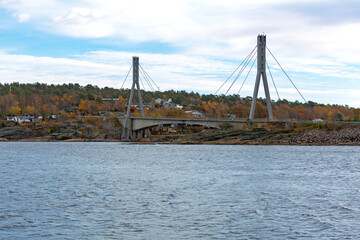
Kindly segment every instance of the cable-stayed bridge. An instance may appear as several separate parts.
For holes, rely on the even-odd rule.
[[[265,124],[271,122],[286,122],[283,120],[274,119],[272,108],[268,82],[267,79],[267,69],[270,76],[278,97],[280,98],[275,82],[266,58],[266,52],[270,54],[304,101],[307,102],[294,83],[270,50],[266,45],[266,35],[257,35],[257,44],[247,56],[217,90],[214,94],[217,94],[233,76],[234,78],[225,94],[226,96],[244,71],[250,66],[245,78],[237,94],[239,94],[247,79],[257,59],[257,72],[251,107],[249,115],[249,119],[230,120],[225,118],[222,119],[210,117],[200,119],[188,118],[149,117],[145,115],[140,88],[140,82],[144,89],[142,78],[152,91],[159,88],[150,76],[139,63],[139,57],[133,57],[133,64],[126,76],[121,88],[123,88],[124,84],[132,70],[133,81],[126,115],[118,118],[124,128],[123,139],[145,136],[149,134],[148,129],[158,126],[203,126],[209,128],[220,128],[225,122],[230,124],[235,127],[242,126],[249,123],[249,121]],[[261,78],[263,83],[266,99],[269,119],[254,119],[257,99]],[[131,116],[131,108],[134,98],[137,91],[141,116]]]

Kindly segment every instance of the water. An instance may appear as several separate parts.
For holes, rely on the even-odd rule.
[[[149,145],[114,143],[0,143],[0,239],[300,239],[360,239],[360,147],[340,146],[223,146],[201,145]]]

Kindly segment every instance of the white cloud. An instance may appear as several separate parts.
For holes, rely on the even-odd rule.
[[[300,88],[315,101],[321,102],[346,101],[350,104],[355,102],[359,95],[349,91],[360,78],[360,47],[357,42],[360,37],[360,18],[353,13],[360,5],[348,0],[343,1],[327,0],[316,1],[308,0],[300,2],[296,0],[254,0],[250,1],[228,0],[180,0],[176,1],[162,0],[135,0],[131,1],[103,0],[62,1],[57,0],[0,0],[0,7],[9,10],[17,21],[24,22],[31,20],[37,30],[70,37],[83,38],[107,38],[116,41],[147,42],[161,42],[181,50],[176,54],[139,54],[144,65],[153,78],[159,80],[162,89],[183,89],[214,92],[224,79],[237,66],[231,61],[240,62],[256,44],[256,35],[263,32],[268,33],[268,45],[285,69],[295,76],[307,75],[308,79],[294,79]],[[78,82],[82,84],[89,83],[119,87],[130,63],[133,53],[97,51],[62,59],[1,54],[1,61],[5,68],[0,69],[0,76],[9,81]],[[252,76],[243,87],[244,95],[252,95]],[[279,85],[283,94],[295,94],[286,87],[288,82],[285,78]],[[271,64],[275,75],[280,74],[280,69]],[[342,11],[325,11],[329,6]],[[331,97],[321,93],[332,94],[337,97]],[[336,84],[329,79],[337,79]],[[236,83],[235,88],[239,88],[240,83]],[[333,91],[334,87],[338,88],[339,92]],[[314,75],[318,78],[313,82]],[[340,15],[349,12],[353,14]]]
[[[132,56],[137,54],[126,52],[102,51],[91,52],[67,58],[36,57],[25,55],[14,55],[0,51],[0,77],[3,82],[41,82],[50,84],[77,83],[82,85],[93,84],[101,87],[108,86],[120,88],[131,65]],[[180,54],[158,54],[140,53],[140,63],[147,72],[162,90],[168,89],[194,91],[205,93],[214,93],[237,66],[232,62],[201,56],[192,56]],[[358,106],[358,92],[344,85],[339,85],[336,90],[324,84],[319,88],[311,83],[297,82],[300,90],[306,99],[322,103],[343,104],[348,104],[352,106]],[[276,80],[281,98],[286,98],[290,100],[302,100],[297,92],[287,80],[280,83]],[[240,96],[251,96],[255,79],[254,69],[240,92]],[[245,77],[245,72],[234,85],[229,94],[237,93]],[[268,77],[272,98],[277,99],[270,77]],[[230,79],[228,83],[221,89],[220,94],[224,94],[234,79]],[[131,83],[131,75],[124,86],[129,89]],[[262,85],[258,96],[264,96]],[[144,81],[146,90],[150,89]]]
[[[128,41],[139,42],[158,41],[181,47],[189,54],[232,57],[236,59],[243,55],[256,44],[256,34],[264,32],[269,35],[268,41],[271,48],[280,53],[285,57],[294,56],[315,58],[319,56],[324,56],[360,64],[360,60],[357,56],[360,52],[357,41],[360,37],[360,19],[356,18],[352,21],[325,21],[330,19],[340,19],[335,12],[330,16],[310,10],[325,8],[329,5],[347,10],[341,12],[349,12],[354,4],[338,3],[332,0],[322,1],[302,1],[301,4],[294,0],[258,0],[252,1],[224,0],[182,0],[178,1],[158,0],[149,1],[145,0],[122,1],[114,0],[93,0],[71,1],[49,0],[1,0],[0,7],[14,12],[14,16],[20,21],[27,21],[31,15],[37,29],[53,33],[72,37],[91,38],[101,38],[108,37],[124,39]],[[323,21],[318,20],[323,17]]]
[[[31,17],[29,14],[21,13],[23,14],[14,14],[14,16],[17,20],[18,22],[23,23],[29,21]]]

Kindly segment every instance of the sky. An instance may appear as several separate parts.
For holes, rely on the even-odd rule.
[[[162,90],[182,90],[213,94],[256,46],[257,34],[265,34],[267,38],[267,46],[271,51],[307,101],[360,107],[360,1],[356,0],[253,0],[249,1],[237,0],[134,0],[130,1],[112,0],[0,0],[0,82],[41,83],[53,84],[74,83],[120,88],[132,63],[132,56],[139,56],[141,65]],[[256,73],[256,65],[250,70],[251,62],[228,92],[233,79],[232,77],[217,94],[239,94],[243,97],[252,96]],[[281,99],[304,101],[271,56],[267,53],[267,60]],[[278,99],[273,83],[268,72],[271,99]],[[125,83],[126,88],[131,87],[131,76]],[[264,97],[262,84],[258,96]],[[144,83],[145,90],[150,90],[149,86]],[[238,91],[245,80],[243,87]]]

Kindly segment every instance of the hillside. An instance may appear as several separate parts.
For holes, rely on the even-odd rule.
[[[26,115],[45,116],[55,115],[60,116],[64,119],[75,119],[80,115],[100,115],[104,113],[123,114],[130,94],[130,89],[121,90],[107,87],[101,88],[91,85],[82,86],[75,84],[50,85],[37,83],[29,84],[12,83],[10,84],[0,84],[0,118],[4,119],[7,116]],[[144,102],[148,103],[147,115],[160,116],[192,116],[185,111],[194,110],[198,110],[206,116],[225,117],[231,114],[239,118],[248,118],[252,98],[235,95],[224,95],[202,94],[191,92],[170,90],[153,92],[147,91],[142,91],[142,95]],[[358,121],[360,118],[360,109],[347,106],[322,104],[310,101],[306,103],[301,103],[297,101],[293,102],[283,99],[284,100],[273,101],[274,116],[279,119],[321,119],[333,121]],[[267,118],[267,111],[265,99],[260,98],[256,107],[255,118]],[[165,108],[161,105],[155,103],[156,98],[171,98],[173,103],[177,103],[183,107],[182,109]],[[139,114],[136,108],[132,108],[133,115]],[[104,99],[116,99],[116,101],[104,101]]]

